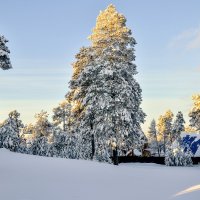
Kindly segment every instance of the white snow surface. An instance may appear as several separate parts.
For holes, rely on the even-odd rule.
[[[169,200],[200,200],[200,166],[190,167],[168,167],[160,165],[152,164],[130,163],[132,164],[121,164],[117,166],[89,161],[54,158],[36,156],[17,153],[13,153],[5,149],[0,149],[0,200],[133,200]]]

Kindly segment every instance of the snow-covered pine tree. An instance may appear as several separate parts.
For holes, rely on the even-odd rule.
[[[165,154],[166,150],[166,145],[172,143],[172,126],[173,114],[169,109],[162,117],[162,115],[159,117],[157,126],[158,128],[159,139],[160,141],[162,137],[163,143],[163,151]]]
[[[15,110],[11,112],[10,111],[8,119],[4,121],[0,128],[0,147],[4,147],[12,151],[21,151],[20,148],[21,144],[23,146],[21,143],[24,141],[20,138],[20,130],[23,128],[23,124],[21,120],[20,119],[20,113],[19,113]]]
[[[53,135],[53,141],[50,145],[49,151],[48,152],[48,156],[55,157],[67,158],[67,151],[66,153],[67,145],[67,136],[66,132],[64,132],[60,129],[58,128],[54,130]]]
[[[31,122],[30,124],[27,124],[23,127],[21,135],[22,138],[26,139],[26,135],[32,136],[33,138],[34,130],[34,126]]]
[[[32,132],[33,136],[33,141],[29,149],[29,153],[32,154],[36,155],[47,156],[49,147],[48,140],[49,140],[51,135],[52,135],[53,129],[54,128],[52,123],[49,122],[47,112],[43,111],[41,111],[41,112],[35,115],[36,121],[36,123],[34,124]]]
[[[192,99],[193,99],[194,103],[193,107],[190,113],[189,112],[190,122],[190,126],[196,128],[196,130],[200,131],[200,94],[198,95],[194,95]]]
[[[165,134],[167,138],[168,136],[168,141],[166,142],[171,142],[172,144],[172,124],[173,116],[174,116],[171,110],[169,110],[165,113],[164,117],[165,125]]]
[[[8,70],[8,69],[12,68],[12,67],[9,56],[10,51],[9,50],[7,46],[6,45],[6,44],[8,41],[5,37],[0,35],[0,68],[4,70]]]
[[[93,59],[87,64],[77,80],[76,83],[81,89],[85,91],[85,95],[81,103],[84,108],[84,116],[81,121],[80,126],[80,135],[88,134],[94,135],[95,141],[95,159],[102,161],[110,161],[111,149],[108,145],[110,141],[116,141],[118,150],[125,149],[127,151],[136,147],[142,144],[141,140],[145,141],[145,137],[140,125],[144,122],[145,115],[140,106],[142,100],[141,93],[141,88],[133,76],[137,74],[136,65],[132,63],[135,60],[134,47],[136,43],[134,38],[132,37],[131,32],[126,26],[126,20],[124,16],[118,13],[113,5],[110,5],[105,11],[101,12],[97,19],[97,23],[91,36],[89,37],[92,42],[92,51],[90,54]]]
[[[65,132],[59,128],[56,127],[53,132],[53,140],[49,146],[48,155],[48,156],[55,157],[68,158],[73,159],[78,158],[77,145],[77,135],[75,134],[69,134],[66,132]]]
[[[79,52],[76,56],[76,60],[73,64],[73,74],[72,79],[70,82],[70,87],[71,91],[67,93],[66,98],[71,104],[72,106],[70,118],[71,122],[71,127],[70,134],[71,132],[71,137],[75,136],[74,140],[77,140],[77,146],[76,144],[78,154],[81,159],[91,159],[92,157],[92,148],[91,143],[92,137],[90,133],[90,131],[80,133],[80,123],[84,115],[85,108],[82,106],[83,98],[84,100],[86,90],[84,89],[87,87],[80,87],[80,85],[77,80],[79,79],[80,75],[84,69],[86,65],[91,62],[92,58],[93,59],[91,51],[92,47],[82,47]]]
[[[70,117],[71,113],[71,104],[66,100],[65,100],[59,104],[59,106],[53,109],[53,118],[52,116],[55,125],[57,126],[58,125],[62,124],[63,130],[64,131],[68,131],[68,132],[70,131],[71,121]]]
[[[48,117],[48,113],[47,112],[42,110],[41,112],[35,115],[36,123],[34,124],[33,135],[34,138],[38,138],[43,136],[47,137],[52,133],[53,125],[50,121],[49,123]]]
[[[158,135],[157,133],[159,143],[160,145],[160,153],[161,155],[163,151],[163,154],[165,150],[164,146],[165,146],[164,142],[165,142],[164,136],[165,128],[164,118],[161,114],[160,117],[158,119],[157,127]]]
[[[181,111],[179,111],[176,116],[176,118],[173,124],[172,129],[172,140],[176,140],[175,139],[179,140],[180,138],[180,136],[181,132],[185,130],[184,125],[185,121],[183,117],[183,115]]]
[[[160,157],[160,150],[157,134],[156,125],[156,121],[153,119],[151,122],[148,132],[148,141],[151,149],[153,153],[157,153]]]
[[[74,159],[78,159],[79,157],[79,151],[77,147],[80,147],[78,146],[77,145],[79,141],[78,140],[77,134],[68,134],[67,137],[67,148],[66,150],[67,158]]]
[[[43,136],[39,137],[38,137],[34,139],[32,144],[29,150],[29,153],[34,155],[47,156],[48,156],[49,146],[48,140],[47,137]]]
[[[193,164],[191,157],[191,153],[188,151],[184,152],[184,150],[182,146],[180,145],[180,141],[176,140],[173,143],[167,147],[165,157],[165,165],[170,166],[192,166]]]

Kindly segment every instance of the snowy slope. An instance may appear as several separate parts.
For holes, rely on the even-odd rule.
[[[0,200],[113,200],[164,200],[168,199],[181,200],[200,200],[200,166],[188,168],[176,167],[167,167],[154,164],[142,164],[138,163],[132,164],[123,164],[116,166],[88,161],[72,160],[54,158],[50,158],[14,153],[8,151],[4,149],[0,149]]]

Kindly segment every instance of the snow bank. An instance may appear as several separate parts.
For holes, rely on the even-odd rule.
[[[199,199],[200,193],[198,186],[200,183],[199,173],[200,167],[182,168],[184,167],[169,167],[153,164],[143,164],[139,163],[129,164],[122,164],[117,166],[88,161],[41,157],[10,152],[4,149],[0,149],[0,200],[123,200],[129,200],[133,199],[138,200],[165,200],[169,199],[186,200],[195,200]]]

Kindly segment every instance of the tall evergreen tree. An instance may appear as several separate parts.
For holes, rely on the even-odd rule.
[[[10,51],[9,50],[7,46],[6,45],[6,44],[8,41],[5,37],[0,35],[0,68],[4,70],[8,70],[8,69],[12,68],[12,67],[9,56]]]
[[[172,126],[173,114],[169,109],[162,117],[162,114],[159,118],[157,126],[158,126],[158,132],[160,141],[162,138],[163,140],[163,150],[165,154],[166,149],[166,145],[169,143],[172,143]]]
[[[150,145],[150,147],[154,153],[155,152],[158,153],[159,157],[160,155],[160,149],[158,141],[156,126],[156,123],[154,119],[151,121],[151,122],[148,132],[148,141]]]
[[[200,95],[194,95],[193,98],[194,104],[192,109],[190,113],[189,112],[190,122],[190,126],[196,128],[196,130],[200,131]]]
[[[180,139],[180,136],[181,132],[185,130],[184,126],[185,120],[184,120],[182,112],[179,111],[176,116],[176,118],[173,124],[172,129],[172,134],[173,140],[178,139],[176,140]]]
[[[101,12],[97,19],[97,23],[91,36],[89,37],[92,42],[92,47],[90,50],[89,55],[92,59],[87,64],[75,82],[75,84],[80,91],[84,91],[83,99],[81,101],[84,111],[84,115],[80,122],[80,134],[82,138],[85,135],[91,136],[94,135],[95,141],[95,158],[100,161],[109,161],[110,152],[110,148],[108,145],[108,141],[117,141],[117,147],[120,153],[122,148],[127,151],[140,145],[144,142],[145,138],[140,126],[144,121],[145,115],[140,106],[142,100],[141,93],[141,88],[133,76],[137,74],[136,65],[132,63],[135,60],[134,47],[136,43],[134,38],[132,37],[131,32],[126,26],[126,20],[124,16],[118,13],[113,5],[110,5],[105,11]]]

